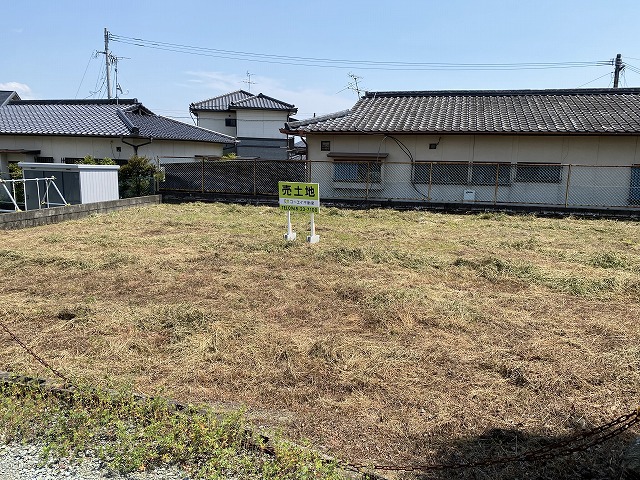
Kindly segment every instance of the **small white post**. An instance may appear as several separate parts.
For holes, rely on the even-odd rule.
[[[49,190],[51,183],[51,181],[47,179],[45,179],[45,184],[46,188],[45,193],[45,201],[42,203],[46,202],[47,208],[50,208],[49,194]]]
[[[320,236],[315,234],[315,229],[314,214],[315,213],[311,212],[310,217],[310,234],[307,238],[307,242],[310,243],[318,243],[320,239]]]
[[[283,236],[286,241],[294,241],[296,238],[296,233],[292,230],[291,217],[291,213],[288,209],[287,212],[287,233]]]

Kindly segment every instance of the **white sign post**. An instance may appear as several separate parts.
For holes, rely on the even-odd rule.
[[[287,232],[288,233],[284,234],[284,239],[288,241],[294,241],[296,238],[296,234],[297,233],[292,230],[291,217],[291,211],[287,209]]]
[[[310,217],[310,234],[307,238],[307,242],[310,243],[318,243],[320,239],[320,236],[315,234],[315,229],[314,214],[315,213],[311,212]]]

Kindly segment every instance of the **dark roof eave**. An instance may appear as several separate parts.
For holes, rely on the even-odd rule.
[[[640,93],[640,88],[636,87],[626,87],[624,88],[601,88],[581,89],[577,88],[569,89],[523,89],[501,90],[440,90],[410,91],[369,91],[365,92],[364,98],[370,99],[375,98],[398,97],[428,97],[461,96],[473,97],[480,96],[536,96],[559,95],[583,95],[606,94],[621,94]]]
[[[137,135],[130,134],[130,135],[115,134],[107,135],[85,134],[70,134],[64,133],[60,134],[52,133],[0,133],[0,137],[3,135],[39,137],[60,137],[83,138],[105,138],[118,139],[122,138],[129,139],[146,139],[153,138],[154,141],[188,142],[210,143],[227,144],[227,143],[231,144],[235,141],[232,140],[228,142],[208,140],[196,139],[170,138],[158,136],[154,137]]]
[[[230,105],[228,111],[241,110],[257,110],[280,111],[286,111],[290,112],[297,113],[297,108],[279,108],[257,107],[253,106],[235,105]]]
[[[290,130],[280,129],[281,133],[299,136],[316,135],[389,135],[397,136],[400,135],[514,135],[537,136],[559,136],[563,135],[574,136],[636,136],[640,135],[640,131],[634,132],[619,131],[585,132],[568,131],[562,132],[550,132],[552,131],[536,132],[490,131],[447,131],[443,130],[425,131],[328,131],[306,130]]]
[[[301,131],[288,129],[289,128],[281,128],[279,129],[280,133],[287,135],[298,135],[299,137]]]

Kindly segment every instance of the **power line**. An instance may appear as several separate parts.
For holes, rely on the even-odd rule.
[[[611,72],[609,72],[605,74],[581,85],[575,88],[580,88],[584,86],[594,82],[604,77],[612,75]]]
[[[76,99],[78,95],[78,94],[86,75],[87,71],[92,59],[95,58],[95,54],[96,53],[92,52],[87,63],[86,67],[76,93],[75,96]]]
[[[633,65],[627,63],[625,64],[627,68],[628,69],[637,74],[640,74],[640,68],[636,67]]]
[[[367,60],[337,59],[293,56],[247,52],[209,48],[122,36],[109,33],[109,38],[113,41],[140,47],[186,54],[236,60],[241,60],[265,63],[327,68],[342,68],[347,69],[356,67],[360,69],[383,70],[522,70],[580,68],[609,65],[613,64],[612,60],[607,60],[572,62],[534,62],[512,63],[456,63],[422,62],[373,61]]]

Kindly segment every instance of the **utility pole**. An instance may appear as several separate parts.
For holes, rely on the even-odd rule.
[[[105,55],[106,74],[107,88],[107,95],[108,99],[112,99],[111,92],[111,86],[110,67],[110,63],[111,59],[108,45],[109,41],[109,33],[107,29],[108,28],[104,28],[104,34],[105,48],[104,52],[99,52]]]
[[[617,54],[616,59],[615,57],[614,71],[614,75],[613,88],[618,88],[620,72],[624,69],[625,66],[622,62],[621,54]]]

